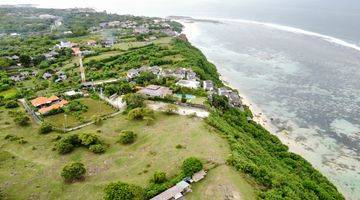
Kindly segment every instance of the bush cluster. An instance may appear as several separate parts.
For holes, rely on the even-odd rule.
[[[198,172],[203,169],[203,165],[201,161],[198,158],[192,157],[185,159],[184,161],[181,168],[184,175],[188,177],[191,177],[194,173]]]
[[[81,180],[84,176],[86,172],[85,166],[82,163],[76,162],[68,164],[65,166],[64,166],[61,172],[61,176],[63,177],[66,182],[72,182],[76,180]]]
[[[57,149],[60,154],[65,154],[71,152],[74,148],[82,146],[87,148],[91,151],[95,153],[101,153],[105,152],[105,147],[104,145],[97,136],[92,134],[87,133],[83,133],[79,135],[76,134],[70,135],[60,139],[57,143]]]

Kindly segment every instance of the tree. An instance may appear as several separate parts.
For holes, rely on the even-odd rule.
[[[154,119],[154,112],[151,110],[147,108],[134,108],[136,109],[132,109],[128,114],[128,118],[131,120],[141,120],[146,118],[148,121],[151,117],[151,119]]]
[[[151,180],[150,180],[152,183],[159,184],[163,183],[167,181],[166,174],[165,172],[155,172]]]
[[[30,66],[31,62],[31,57],[29,55],[23,54],[19,56],[19,60],[22,65],[26,67],[29,66]]]
[[[105,193],[104,200],[143,200],[144,198],[144,192],[142,188],[134,185],[130,185],[122,182],[114,182],[116,183],[111,183],[106,186],[105,189]]]
[[[64,179],[66,182],[70,182],[84,178],[86,171],[84,164],[78,162],[74,162],[74,163],[67,164],[62,170],[61,175]]]
[[[14,119],[14,122],[21,126],[25,126],[29,124],[30,118],[23,113],[19,114],[21,115],[17,115]]]
[[[6,101],[5,108],[15,108],[19,107],[18,103],[14,100],[11,100],[7,102]]]
[[[41,134],[45,134],[51,132],[53,130],[53,126],[51,124],[47,123],[42,123],[39,129],[39,133]]]
[[[198,158],[192,157],[185,159],[184,161],[181,168],[182,168],[182,171],[185,176],[191,176],[195,173],[203,169],[203,165],[201,161]]]
[[[122,144],[132,144],[135,140],[137,136],[134,132],[130,131],[122,131],[120,137],[118,141],[119,142]]]
[[[213,95],[211,99],[210,100],[211,105],[215,107],[216,108],[220,109],[222,111],[228,110],[230,107],[229,103],[228,102],[228,98],[224,96],[217,95]]]
[[[137,94],[132,93],[125,95],[123,99],[123,101],[125,101],[127,105],[128,109],[132,109],[140,107],[143,107],[144,105],[144,98],[141,94]]]
[[[141,74],[135,78],[135,82],[142,85],[151,81],[152,80],[156,79],[157,77],[156,75],[150,72],[141,72],[143,73],[139,73]]]

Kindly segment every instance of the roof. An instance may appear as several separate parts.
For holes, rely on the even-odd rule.
[[[32,100],[31,99],[31,104],[36,107],[46,104],[48,104],[54,101],[56,101],[60,99],[56,96],[52,96],[48,98],[46,97],[38,97]]]
[[[177,82],[176,85],[179,85],[184,87],[193,88],[198,88],[200,86],[200,82],[199,82],[195,80],[181,80]]]
[[[39,109],[38,112],[41,114],[45,114],[51,111],[52,110],[58,109],[62,107],[67,104],[68,104],[68,101],[67,100],[63,100],[50,106]]]
[[[168,200],[177,197],[177,198],[182,196],[182,194],[181,194],[184,190],[190,186],[187,182],[183,181],[181,181],[174,186],[165,191],[154,197],[150,200]]]
[[[160,86],[154,85],[150,85],[146,87],[141,89],[138,93],[145,94],[145,95],[161,97],[172,94],[172,90],[167,87]]]
[[[196,173],[192,176],[192,180],[195,182],[197,182],[201,180],[205,177],[206,173],[204,170],[202,170]]]

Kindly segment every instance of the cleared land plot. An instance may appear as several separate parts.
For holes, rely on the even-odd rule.
[[[206,176],[206,178],[197,183],[193,184],[192,189],[193,191],[187,195],[186,194],[186,199],[191,200],[214,199],[247,200],[256,199],[255,191],[253,187],[241,174],[230,167],[226,165],[222,165],[210,170]]]
[[[52,133],[45,135],[40,135],[33,131],[37,129],[34,124],[27,127],[18,127],[11,122],[6,125],[4,120],[7,116],[7,112],[1,112],[0,151],[0,186],[10,199],[102,199],[103,189],[107,183],[115,181],[122,181],[142,186],[146,186],[152,174],[156,171],[164,171],[170,176],[179,173],[182,161],[189,156],[196,156],[205,161],[210,161],[223,164],[229,153],[227,142],[208,126],[201,119],[175,115],[156,114],[156,119],[153,125],[148,126],[142,121],[128,121],[123,114],[104,121],[101,126],[91,125],[77,132],[89,132],[93,133],[97,130],[102,131],[98,134],[109,147],[103,155],[96,155],[83,148],[79,148],[67,155],[61,155],[52,150],[55,144],[54,139],[58,134]],[[63,166],[70,161],[79,161],[84,163],[87,168],[87,173],[85,181],[71,184],[64,184],[59,174]],[[134,144],[126,146],[116,143],[120,130],[131,130],[138,134],[137,140]],[[27,144],[20,144],[3,139],[5,135],[11,133],[28,140]],[[180,149],[174,147],[180,143],[184,148]]]
[[[99,115],[103,116],[115,112],[114,109],[101,100],[96,100],[89,98],[82,98],[77,100],[79,101],[88,107],[88,109],[86,112],[81,114],[80,118],[73,115],[69,114],[66,115],[66,126],[69,127],[73,127],[82,124],[83,122],[90,121],[93,116],[95,115]],[[57,127],[63,127],[65,122],[65,118],[64,113],[60,113],[58,114],[44,117],[45,122],[51,123],[52,124]]]

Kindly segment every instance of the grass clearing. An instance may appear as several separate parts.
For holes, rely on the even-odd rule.
[[[115,181],[122,181],[143,186],[147,185],[149,179],[155,171],[165,171],[169,177],[179,173],[182,161],[189,156],[196,156],[206,162],[214,162],[223,164],[230,151],[226,140],[222,138],[200,119],[174,115],[169,116],[161,113],[156,113],[156,119],[153,125],[148,126],[142,121],[128,121],[124,115],[119,115],[105,121],[100,126],[92,125],[79,130],[75,133],[100,131],[99,136],[109,147],[103,155],[96,155],[83,148],[79,148],[67,155],[60,155],[52,149],[55,144],[54,139],[57,133],[51,133],[43,136],[33,132],[38,128],[33,124],[27,127],[18,127],[12,122],[6,126],[4,122],[8,112],[1,112],[0,130],[0,179],[1,187],[10,199],[101,199],[103,194],[103,188],[107,183]],[[63,166],[70,161],[79,161],[84,163],[87,169],[86,181],[70,184],[64,184],[59,174]],[[134,144],[130,145],[117,144],[116,141],[121,130],[130,130],[135,132],[138,136]],[[2,139],[8,133],[12,133],[23,138],[29,142],[22,145]],[[179,143],[186,148],[180,149],[175,148]]]
[[[100,115],[102,116],[110,114],[114,112],[114,109],[103,101],[101,100],[96,100],[89,98],[82,98],[77,100],[79,101],[88,107],[88,109],[86,112],[81,114],[81,118],[79,118],[73,115],[66,115],[66,126],[69,127],[73,127],[82,124],[83,122],[90,121],[93,116],[96,115]],[[58,114],[44,117],[45,122],[51,123],[52,124],[57,127],[63,127],[65,122],[65,118],[64,113],[60,113]]]
[[[226,165],[222,165],[210,170],[204,179],[199,182],[192,185],[192,192],[186,195],[186,199],[191,200],[214,199],[218,199],[249,200],[256,199],[256,195],[253,184],[250,184],[248,179],[244,177],[238,172],[232,168]]]

